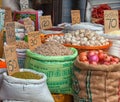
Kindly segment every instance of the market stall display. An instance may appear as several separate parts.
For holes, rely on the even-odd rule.
[[[120,31],[118,28],[118,16],[120,14],[120,10],[112,11],[115,9],[111,6],[118,5],[119,5],[120,1],[116,0],[115,1],[109,0],[107,4],[100,4],[101,1],[88,0],[87,3],[90,7],[85,10],[88,17],[89,21],[92,19],[92,22],[79,22],[75,25],[72,21],[77,21],[78,18],[82,17],[81,13],[76,15],[72,13],[73,11],[71,9],[71,18],[75,18],[70,20],[72,23],[65,22],[56,26],[52,25],[55,21],[56,16],[43,14],[42,10],[35,10],[29,7],[29,0],[20,0],[21,11],[17,11],[13,12],[13,16],[9,7],[9,13],[6,8],[1,8],[0,11],[1,22],[0,29],[0,57],[4,57],[0,61],[0,101],[5,102],[109,102],[117,102],[120,100],[119,96],[120,90],[120,53]],[[83,4],[83,0],[77,1]],[[56,0],[54,0],[52,3],[55,4]],[[15,22],[12,21],[12,17],[15,21]],[[4,55],[3,52],[3,46],[4,48]],[[103,10],[111,10],[109,11],[105,11]],[[57,12],[55,11],[53,14]],[[61,11],[58,13],[62,13]]]
[[[50,37],[45,40],[48,41],[53,41],[58,42],[65,45],[65,46],[77,48],[79,52],[80,52],[84,50],[100,50],[98,49],[108,50],[112,43],[107,39],[95,33],[94,31],[86,29],[79,29],[81,30],[77,30],[69,33],[66,33],[62,36],[57,36],[59,35],[53,36],[48,36]]]
[[[42,72],[46,74],[48,78],[47,83],[49,88],[52,93],[70,94],[72,94],[72,86],[71,88],[72,82],[72,78],[71,80],[72,74],[72,69],[73,63],[78,53],[76,49],[74,48],[69,48],[65,47],[62,45],[56,42],[47,42],[39,47],[41,47],[43,48],[39,48],[34,51],[27,50],[26,55],[27,55],[25,63],[25,67],[28,68],[35,70],[39,72]],[[41,52],[40,53],[40,54],[37,53]]]
[[[79,60],[79,57],[77,57],[75,63],[74,61],[73,75],[74,73],[73,80],[74,98],[74,102],[85,101],[97,102],[95,101],[102,102],[111,101],[115,102],[119,101],[119,88],[120,70],[120,62],[118,63],[113,64],[109,65],[100,64],[96,65],[90,64],[85,63]]]
[[[2,86],[0,90],[0,99],[5,100],[11,100],[15,101],[13,100],[20,101],[25,101],[42,102],[54,102],[53,98],[47,86],[46,81],[47,78],[45,74],[43,73],[39,73],[35,71],[26,69],[21,69],[20,72],[19,73],[15,73],[18,75],[21,71],[22,73],[24,72],[28,72],[26,73],[30,76],[27,76],[28,77],[27,80],[25,75],[20,78],[15,78],[14,76],[17,76],[14,74],[13,76],[9,76],[5,72],[3,75],[3,82]],[[39,78],[36,77],[40,76],[39,77]],[[33,75],[35,76],[32,76]]]

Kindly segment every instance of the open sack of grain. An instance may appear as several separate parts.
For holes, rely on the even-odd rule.
[[[73,76],[73,80],[74,98],[74,102],[118,102],[119,100],[120,82],[120,62],[119,62],[112,64],[112,62],[108,65],[109,64],[105,65],[105,63],[101,64],[97,64],[97,65],[89,63],[85,63],[79,60],[79,58],[78,56],[75,62],[74,61]]]
[[[4,73],[3,76],[3,81],[2,86],[0,90],[0,99],[5,100],[14,100],[9,102],[19,101],[17,102],[23,102],[21,101],[26,102],[54,102],[54,100],[47,86],[46,81],[47,78],[45,74],[43,73],[39,73],[35,71],[26,69],[20,69],[20,72],[18,72],[12,75],[13,76],[8,76],[7,73]]]
[[[72,75],[72,71],[73,63],[78,54],[77,50],[74,48],[69,48],[62,45],[56,42],[46,42],[46,43],[37,48],[33,51],[27,50],[26,55],[25,67],[28,68],[35,70],[39,72],[41,72],[45,73],[48,79],[47,78],[47,83],[49,88],[52,94],[53,93],[70,94],[72,94],[72,78],[71,80]]]

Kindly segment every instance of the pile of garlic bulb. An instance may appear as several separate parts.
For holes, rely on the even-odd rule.
[[[77,30],[69,33],[65,33],[64,36],[60,36],[56,35],[50,37],[45,41],[54,41],[58,42],[62,44],[68,44],[82,46],[101,46],[109,44],[109,43],[108,39],[105,38],[97,34],[93,31],[86,29],[80,29],[82,30]]]

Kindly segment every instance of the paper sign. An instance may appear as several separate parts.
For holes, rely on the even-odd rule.
[[[20,4],[21,10],[24,9],[29,8],[29,1],[27,0],[20,0]]]
[[[28,17],[23,19],[24,25],[33,25],[33,20],[32,22],[31,18]]]
[[[28,17],[23,19],[26,31],[28,32],[26,33],[32,32],[36,29],[35,28],[33,25],[33,21]]]
[[[6,41],[9,46],[11,44],[12,45],[16,43],[15,29],[15,23],[13,22],[6,22],[5,26],[6,30]]]
[[[71,12],[72,24],[79,24],[81,21],[80,14],[80,10],[71,10]]]
[[[36,31],[28,33],[28,39],[29,49],[32,51],[36,48],[41,45],[41,41],[39,31]]]
[[[119,23],[118,14],[118,10],[105,10],[104,13],[104,24],[105,28],[103,29],[105,29],[105,33],[107,33],[115,30],[119,30]]]
[[[25,25],[25,30],[26,28],[27,33],[35,31],[35,27],[32,25]]]
[[[5,47],[4,45],[4,50],[5,56],[7,67],[8,74],[11,75],[15,73],[15,72],[19,72],[19,67],[17,58],[16,49],[16,45],[6,45]]]
[[[7,7],[3,8],[5,9],[5,23],[8,22],[12,22],[12,12],[11,8]]]
[[[52,28],[52,25],[51,16],[40,16],[40,25],[41,29],[47,29]]]

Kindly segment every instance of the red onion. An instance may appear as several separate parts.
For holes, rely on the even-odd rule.
[[[90,62],[98,62],[99,60],[99,59],[98,55],[94,54],[96,55],[88,56],[88,58]]]

